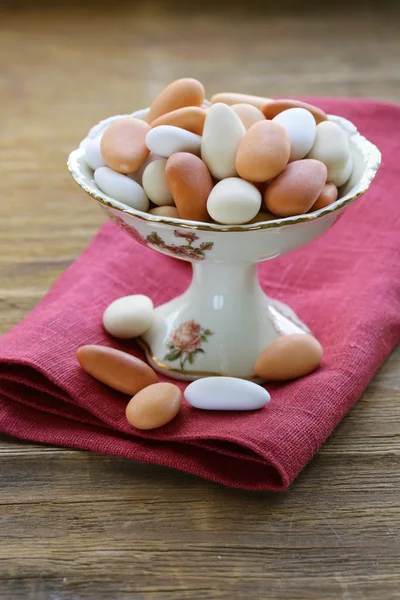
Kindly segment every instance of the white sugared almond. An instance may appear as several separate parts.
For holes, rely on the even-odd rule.
[[[142,179],[142,183],[144,191],[152,202],[157,205],[160,206],[174,205],[174,201],[166,180],[165,171],[167,160],[163,158],[151,162],[144,171]]]
[[[173,154],[179,152],[187,152],[196,154],[200,154],[201,136],[177,127],[168,125],[162,125],[153,128],[148,133],[146,137],[146,144],[149,149],[162,157],[167,158]]]
[[[338,124],[329,121],[324,121],[317,125],[315,141],[307,157],[321,161],[326,165],[328,172],[327,180],[338,185],[335,181],[337,181],[337,176],[343,172],[348,162],[350,155],[349,145],[345,134]]]
[[[94,171],[101,167],[106,166],[106,163],[101,154],[100,145],[102,136],[100,135],[92,139],[87,139],[84,144],[85,154],[85,159],[87,163]]]
[[[206,410],[236,410],[243,411],[256,410],[265,406],[270,400],[270,394],[262,387],[252,382],[238,378],[220,377],[206,377],[192,382],[186,389],[184,393],[184,397],[189,404],[196,408]]]
[[[345,167],[341,170],[339,169],[331,168],[329,176],[329,181],[337,187],[344,185],[349,179],[352,173],[353,167],[353,161],[351,153]]]
[[[138,184],[142,186],[142,184],[143,174],[148,165],[154,161],[157,160],[161,159],[162,157],[152,152],[151,151],[149,155],[143,164],[134,172],[128,174],[128,177],[133,180],[137,182]]]
[[[223,224],[243,224],[252,220],[258,213],[260,209],[262,197],[258,189],[252,184],[239,178],[232,177],[224,179],[215,185],[208,198],[207,205],[207,209],[209,214],[213,220]]]
[[[110,197],[131,207],[143,211],[147,211],[149,207],[149,201],[142,187],[137,183],[125,175],[115,172],[109,167],[99,167],[94,173],[94,179],[100,190]]]
[[[150,326],[152,322],[154,310],[152,299],[144,295],[132,295],[117,299],[108,306],[103,315],[103,325],[107,332],[115,337],[123,339],[128,339],[142,335]]]
[[[235,165],[236,156],[239,145],[246,132],[246,130],[240,118],[230,106],[222,103],[217,103],[209,108],[206,116],[201,144],[201,157],[204,162],[213,176],[218,179],[223,179],[229,177],[234,177],[237,173]]]
[[[283,125],[290,138],[291,149],[289,162],[303,159],[310,151],[314,143],[316,135],[316,125],[314,117],[308,110],[301,108],[292,108],[278,114],[273,120]]]

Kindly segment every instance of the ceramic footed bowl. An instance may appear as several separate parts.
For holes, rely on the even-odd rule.
[[[355,126],[344,118],[331,115],[330,119],[342,128],[348,138],[353,160],[353,172],[349,180],[339,191],[339,199],[328,207],[303,215],[277,219],[249,225],[229,226],[156,216],[133,209],[111,198],[100,191],[93,179],[93,172],[84,159],[84,141],[69,156],[68,167],[75,180],[100,206],[113,221],[137,242],[164,254],[191,262],[193,266],[193,280],[184,294],[156,308],[152,326],[139,340],[145,350],[148,361],[157,370],[175,379],[190,380],[209,375],[226,375],[255,380],[254,365],[261,351],[281,335],[292,333],[310,332],[289,306],[267,296],[260,287],[257,277],[257,263],[277,257],[309,243],[331,227],[348,205],[359,197],[368,189],[380,163],[380,152],[372,143],[359,134]],[[112,122],[128,115],[121,115],[102,121],[89,132],[88,138],[96,137]],[[146,109],[130,115],[141,119],[146,113]]]

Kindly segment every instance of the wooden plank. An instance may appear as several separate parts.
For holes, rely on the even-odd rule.
[[[181,592],[180,584],[195,597],[195,589],[213,590],[217,582],[224,585],[220,592],[247,593],[253,598],[265,586],[265,597],[334,598],[340,582],[356,589],[372,579],[375,586],[384,586],[389,598],[400,575],[398,567],[400,516],[398,494],[400,474],[398,460],[365,457],[349,458],[337,474],[337,458],[318,456],[286,494],[253,494],[220,486],[162,468],[83,453],[72,453],[62,458],[32,455],[21,462],[19,457],[9,457],[1,473],[1,510],[0,559],[3,580],[23,579],[26,586],[39,572],[48,586],[62,575],[74,591],[94,591],[88,582],[96,582],[101,592],[120,589],[122,580],[131,593],[149,586],[156,596],[171,585],[170,594]],[[377,480],[376,473],[385,472],[384,482]],[[305,588],[292,588],[299,579]],[[277,587],[282,593],[295,595],[277,595]]]

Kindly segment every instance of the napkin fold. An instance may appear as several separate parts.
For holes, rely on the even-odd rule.
[[[64,273],[37,307],[18,325],[0,339],[0,430],[22,439],[90,450],[172,467],[232,486],[255,490],[283,490],[289,485],[359,397],[380,365],[400,338],[400,175],[398,165],[400,154],[400,107],[382,103],[348,100],[318,99],[316,103],[330,113],[342,115],[352,121],[362,133],[379,147],[383,155],[382,166],[369,191],[350,206],[336,224],[322,237],[305,247],[259,266],[260,282],[266,293],[290,305],[321,342],[325,352],[322,367],[307,377],[285,384],[268,386],[272,399],[264,410],[252,412],[211,412],[194,409],[185,403],[179,416],[165,427],[151,431],[135,431],[125,420],[125,408],[129,398],[104,386],[83,372],[75,357],[76,348],[85,344],[111,345],[144,359],[143,353],[134,342],[113,340],[103,331],[101,315],[109,303],[121,296],[139,293],[149,295],[156,306],[183,292],[190,282],[191,270],[189,264],[162,255],[136,243],[109,221],[77,261]]]

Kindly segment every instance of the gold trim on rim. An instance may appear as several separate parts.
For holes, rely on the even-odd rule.
[[[315,220],[319,218],[333,213],[348,205],[366,192],[375,176],[381,162],[381,154],[377,147],[360,134],[354,125],[346,119],[333,115],[329,115],[329,120],[335,122],[344,130],[352,141],[359,149],[366,161],[366,168],[354,194],[337,200],[327,207],[318,210],[314,212],[296,216],[277,219],[255,225],[227,226],[222,227],[217,225],[186,221],[179,219],[166,219],[140,211],[113,200],[101,192],[97,192],[85,182],[86,177],[79,166],[79,159],[83,159],[84,149],[82,145],[70,153],[67,164],[68,169],[77,184],[90,196],[103,205],[146,222],[176,227],[213,232],[242,232],[276,228]],[[111,122],[130,115],[122,115],[104,120],[94,127],[82,143],[100,133]]]
[[[262,380],[255,375],[250,377],[244,376],[235,376],[217,372],[205,371],[191,371],[174,368],[170,367],[155,357],[152,353],[152,351],[148,343],[142,338],[137,338],[137,342],[144,349],[148,356],[158,367],[170,372],[177,373],[183,375],[199,377],[208,377],[217,376],[230,377],[248,380],[249,381],[260,381]]]

